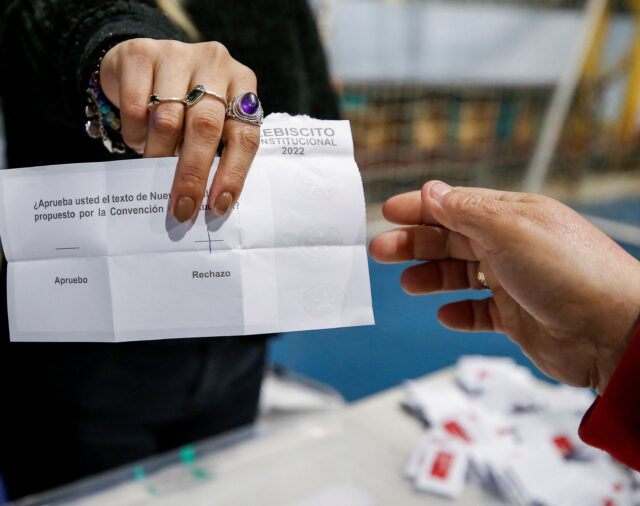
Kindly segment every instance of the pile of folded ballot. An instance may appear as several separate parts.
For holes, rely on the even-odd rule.
[[[466,482],[477,481],[487,491],[508,504],[546,506],[565,505],[596,506],[615,506],[640,505],[640,481],[637,474],[620,465],[605,453],[582,443],[578,436],[578,428],[583,415],[594,400],[594,394],[589,390],[545,383],[535,378],[528,369],[507,358],[492,358],[480,356],[467,356],[460,359],[455,368],[455,381],[407,382],[405,408],[422,420],[426,428],[408,461],[405,473],[418,490],[456,499],[463,493]]]

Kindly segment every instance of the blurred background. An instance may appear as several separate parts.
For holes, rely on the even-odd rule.
[[[427,179],[438,178],[452,184],[543,192],[576,207],[637,256],[640,252],[640,1],[626,0],[311,0],[325,45],[335,86],[339,93],[343,117],[351,121],[357,161],[362,173],[367,203],[369,237],[388,227],[379,210],[384,199],[398,192],[418,189]],[[491,334],[466,335],[445,330],[436,322],[436,309],[445,302],[478,294],[458,293],[416,298],[403,294],[398,285],[402,267],[370,263],[376,327],[285,334],[272,341],[271,362],[334,387],[348,400],[354,400],[454,363],[461,354],[510,355],[523,364],[530,365],[515,346],[502,336]],[[0,165],[4,166],[4,145],[0,121]]]
[[[438,178],[452,184],[542,192],[568,203],[590,218],[636,256],[640,254],[640,121],[640,1],[579,0],[317,0],[313,1],[345,118],[350,120],[354,138],[356,158],[362,174],[367,203],[369,237],[389,226],[381,219],[381,202],[395,193],[417,189],[428,179]],[[282,335],[272,345],[271,360],[337,388],[350,401],[454,363],[461,354],[477,353],[512,356],[522,364],[531,365],[508,339],[494,334],[467,335],[449,331],[437,324],[436,310],[445,302],[477,295],[461,293],[415,298],[402,293],[398,285],[401,267],[370,264],[376,327]]]

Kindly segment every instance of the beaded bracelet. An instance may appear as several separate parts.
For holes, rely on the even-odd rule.
[[[85,108],[85,114],[88,119],[85,125],[85,130],[90,137],[96,139],[101,139],[104,146],[111,153],[123,154],[127,151],[127,147],[123,141],[120,128],[121,124],[119,114],[119,110],[107,99],[102,90],[100,83],[100,66],[103,58],[110,48],[107,48],[102,51],[97,63],[96,68],[92,73],[89,79],[89,86],[86,91],[88,96],[87,100],[88,104]]]

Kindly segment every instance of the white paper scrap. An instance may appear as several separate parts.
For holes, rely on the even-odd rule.
[[[264,121],[260,148],[238,201],[229,215],[221,219],[208,210],[201,211],[194,223],[179,224],[169,213],[169,194],[176,166],[176,158],[134,160],[0,170],[0,234],[8,263],[7,293],[11,341],[83,341],[108,342],[265,333],[373,324],[365,235],[366,220],[362,182],[354,158],[349,122],[278,116]]]
[[[307,498],[291,506],[374,506],[375,502],[367,493],[352,485],[347,483],[334,486],[323,491],[316,495]]]

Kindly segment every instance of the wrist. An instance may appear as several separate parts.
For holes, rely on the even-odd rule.
[[[87,120],[85,124],[85,131],[92,139],[100,139],[107,150],[113,154],[121,154],[126,152],[127,148],[123,141],[121,133],[120,114],[116,106],[108,99],[103,90],[101,79],[101,69],[104,56],[112,47],[107,47],[101,52],[96,64],[91,74],[86,91],[87,95],[87,104],[85,107],[85,113]]]
[[[626,332],[616,339],[611,340],[607,344],[600,346],[597,351],[596,378],[592,381],[592,385],[600,396],[604,393],[611,379],[622,360],[625,354],[634,340],[640,332],[640,319],[637,310],[632,318],[632,324],[628,326]]]
[[[119,59],[120,47],[125,41],[121,41],[108,47],[101,59],[99,71],[100,75],[100,81],[103,93],[114,105],[119,106],[119,102],[117,81],[116,70],[119,66]]]

